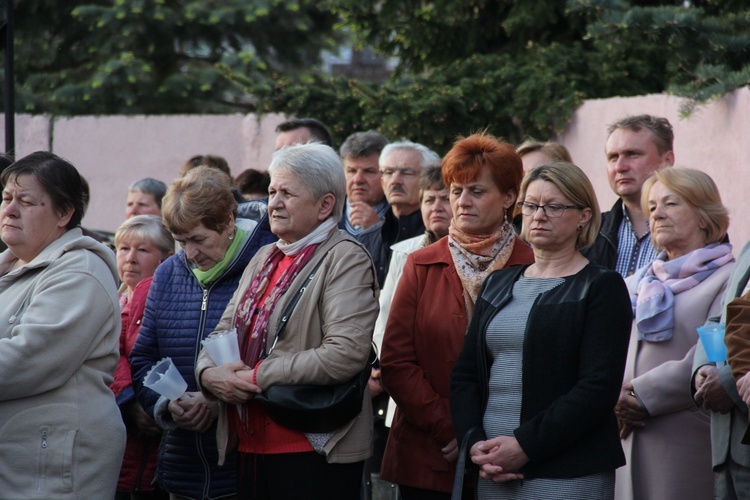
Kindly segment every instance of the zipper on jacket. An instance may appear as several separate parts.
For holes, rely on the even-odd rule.
[[[39,468],[37,482],[37,491],[42,491],[43,489],[46,477],[46,461],[47,455],[46,450],[48,446],[47,440],[48,430],[46,427],[41,429],[41,444],[39,454],[39,460],[38,464]]]
[[[201,308],[202,311],[206,311],[207,307],[208,291],[209,290],[204,288],[203,292],[203,296]]]

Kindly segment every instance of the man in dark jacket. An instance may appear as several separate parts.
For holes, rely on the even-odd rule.
[[[339,226],[365,246],[373,259],[378,275],[378,280],[381,287],[385,276],[385,267],[387,263],[383,261],[381,248],[383,244],[382,231],[387,218],[394,218],[383,191],[379,161],[381,152],[388,143],[386,138],[374,130],[364,132],[358,132],[347,137],[340,149],[340,155],[344,166],[347,183],[347,196],[344,215]]]
[[[609,134],[605,148],[608,176],[611,188],[620,197],[611,210],[604,213],[600,233],[593,245],[581,252],[590,260],[618,272],[624,277],[633,274],[635,270],[651,262],[658,253],[653,247],[648,226],[648,215],[643,212],[641,205],[641,189],[644,182],[657,169],[674,165],[672,126],[667,119],[648,115],[637,115],[622,119],[608,127]]]

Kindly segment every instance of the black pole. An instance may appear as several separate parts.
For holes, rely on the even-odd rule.
[[[5,83],[6,81],[4,96],[5,122],[5,153],[14,157],[15,155],[15,121],[14,64],[14,18],[13,14],[14,6],[14,0],[5,0],[6,33],[5,60]]]

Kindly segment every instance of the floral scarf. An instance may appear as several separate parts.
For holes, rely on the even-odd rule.
[[[734,261],[731,244],[714,243],[672,260],[667,260],[666,252],[661,252],[653,262],[637,271],[627,281],[634,313],[638,340],[653,342],[662,342],[672,338],[674,326],[674,311],[675,295],[693,288],[723,266]]]
[[[455,220],[451,220],[449,231],[448,245],[456,269],[463,286],[464,294],[471,303],[467,305],[472,311],[484,279],[493,271],[505,267],[513,251],[515,237],[515,233],[512,225],[506,221],[493,233],[488,235],[469,235],[459,230],[455,224]]]
[[[329,217],[309,234],[294,243],[290,243],[279,240],[265,261],[259,268],[238,306],[234,321],[241,342],[240,349],[242,358],[246,365],[254,367],[266,353],[266,346],[269,318],[279,300],[288,290],[295,278],[311,258],[319,243],[323,242],[336,227],[336,221]],[[289,268],[283,273],[275,283],[268,283],[277,266],[284,256],[296,256]],[[264,302],[260,303],[269,285],[273,287]]]
[[[253,279],[238,307],[235,317],[234,325],[241,340],[240,351],[243,360],[247,366],[254,367],[265,354],[269,321],[270,316],[280,298],[287,292],[293,281],[312,256],[318,244],[314,244],[307,247],[298,254],[290,266],[275,283],[271,284],[273,288],[264,302],[260,303],[269,285],[269,281],[279,262],[286,256],[278,247],[274,248]]]

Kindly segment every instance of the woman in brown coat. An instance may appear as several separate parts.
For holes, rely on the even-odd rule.
[[[484,278],[494,270],[534,261],[531,249],[517,237],[510,222],[523,173],[522,162],[512,146],[485,134],[476,134],[458,141],[443,160],[443,179],[449,190],[454,217],[447,237],[410,255],[394,298],[386,328],[381,357],[383,383],[398,405],[382,465],[381,478],[398,484],[403,499],[450,497],[458,449],[450,416],[449,397],[450,374],[461,350],[476,298]]]

